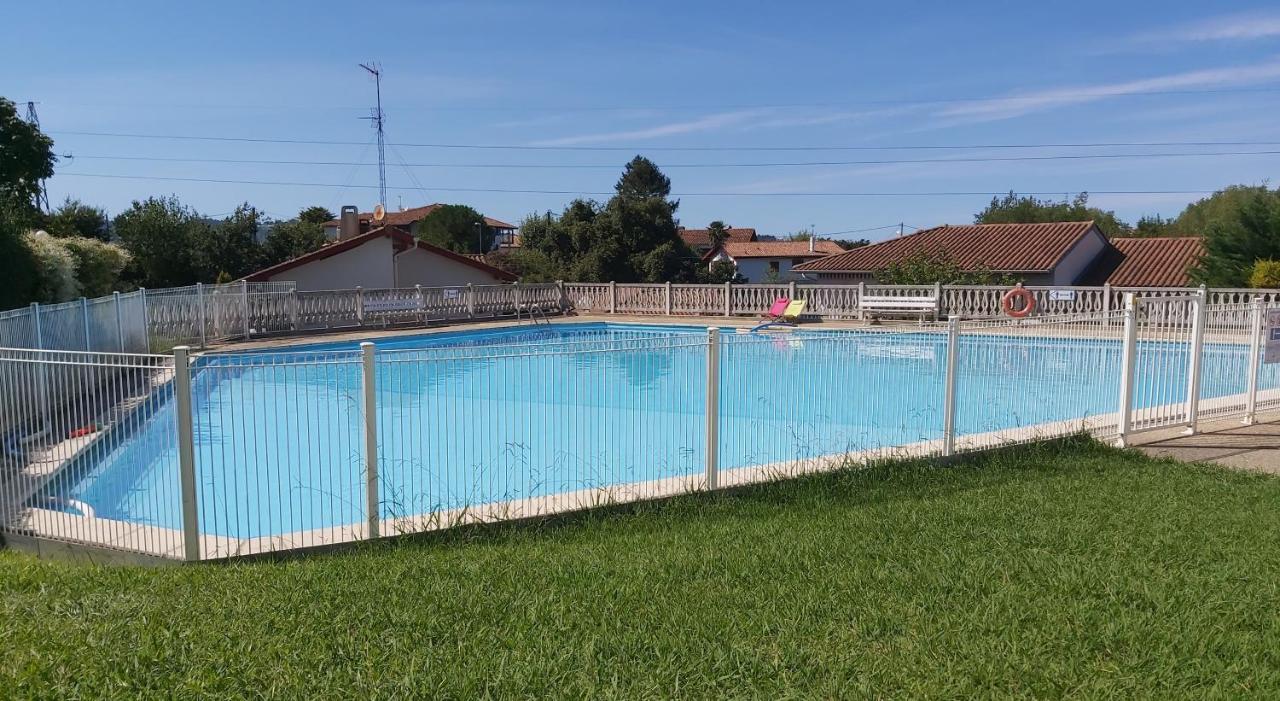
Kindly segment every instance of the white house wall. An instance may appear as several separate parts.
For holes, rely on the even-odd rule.
[[[358,246],[318,260],[311,261],[276,274],[269,279],[273,282],[288,281],[295,282],[298,290],[350,289],[355,287],[380,288],[396,286],[393,265],[393,241],[388,237],[375,237]]]
[[[478,284],[495,284],[502,281],[483,271],[455,260],[418,248],[412,248],[396,256],[396,286],[405,287],[420,285],[425,287],[438,286],[455,286],[469,283]]]

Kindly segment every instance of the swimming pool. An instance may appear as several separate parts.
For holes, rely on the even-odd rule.
[[[603,486],[702,474],[706,459],[706,329],[694,327],[574,323],[375,339],[381,517],[407,516]],[[309,344],[285,350],[203,355],[193,371],[193,414],[199,522],[201,533],[240,539],[337,527],[365,520],[360,356],[355,342]],[[725,328],[720,359],[719,463],[722,470],[925,442],[941,438],[946,335],[936,330],[801,331],[773,336],[736,334]],[[962,335],[957,358],[957,433],[966,435],[1107,414],[1117,409],[1120,356],[1118,340],[985,335]],[[47,491],[61,500],[87,504],[98,517],[180,530],[182,515],[173,405],[163,390],[82,455]],[[1138,405],[1171,404],[1185,400],[1186,345],[1152,343],[1139,345]],[[1244,392],[1245,349],[1231,344],[1207,344],[1202,396],[1215,397]]]

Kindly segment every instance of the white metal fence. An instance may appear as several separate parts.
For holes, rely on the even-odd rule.
[[[439,337],[426,347],[315,351],[190,354],[184,346],[167,355],[16,349],[0,350],[0,528],[8,533],[185,560],[217,558],[336,543],[473,522],[523,517],[753,482],[893,456],[945,455],[1084,432],[1125,441],[1136,431],[1233,415],[1252,422],[1257,412],[1280,408],[1280,365],[1263,365],[1262,324],[1267,301],[1211,303],[1208,292],[1129,298],[1115,309],[1015,320],[951,320],[926,326],[760,334],[616,327],[561,331],[559,327],[526,327],[520,335]],[[504,301],[488,289],[463,298],[416,291],[373,291],[324,298],[346,313],[380,308],[412,319],[493,313]],[[309,294],[265,290],[249,317],[292,320],[295,298],[303,325]],[[57,334],[68,343],[84,343],[83,329],[67,323]],[[519,294],[554,304],[558,292],[520,287]],[[193,331],[166,319],[178,337]],[[686,298],[676,306],[699,309],[700,301]],[[99,337],[91,310],[89,344]],[[228,313],[215,324],[244,322]]]

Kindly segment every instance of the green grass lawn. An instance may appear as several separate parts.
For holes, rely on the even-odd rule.
[[[1157,697],[1280,696],[1280,480],[1154,460],[1081,441],[995,454],[953,467],[900,464],[773,484],[730,495],[698,496],[530,527],[482,529],[286,561],[148,569],[51,563],[8,552],[0,556],[0,696],[157,696],[268,695],[294,697],[554,697],[1149,696]]]

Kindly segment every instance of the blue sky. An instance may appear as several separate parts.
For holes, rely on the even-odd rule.
[[[1072,155],[1280,151],[1280,8],[1264,4],[1156,3],[778,3],[604,2],[146,3],[57,2],[10,4],[0,29],[1,94],[18,101],[34,100],[64,162],[49,186],[54,200],[70,195],[117,213],[136,197],[173,193],[205,214],[224,215],[244,200],[279,218],[310,204],[371,206],[377,201],[375,155],[367,116],[374,85],[356,63],[378,60],[384,71],[390,206],[459,201],[505,221],[564,205],[575,193],[608,192],[624,162],[639,151],[665,166],[682,201],[679,216],[687,227],[715,219],[778,234],[813,226],[821,232],[965,222],[991,198],[981,194],[902,196],[889,193],[1125,191],[1090,198],[1133,221],[1143,214],[1173,215],[1199,195],[1149,191],[1197,191],[1274,179],[1280,155],[980,161],[974,159]],[[1271,145],[978,149],[920,147],[1185,141],[1275,142]],[[75,132],[342,142],[313,144],[108,137]],[[662,150],[662,148],[874,147],[869,150]],[[540,149],[429,148],[420,144],[536,146]],[[889,229],[851,235],[883,238]],[[196,180],[304,183],[276,185]],[[304,161],[305,165],[241,161]]]

